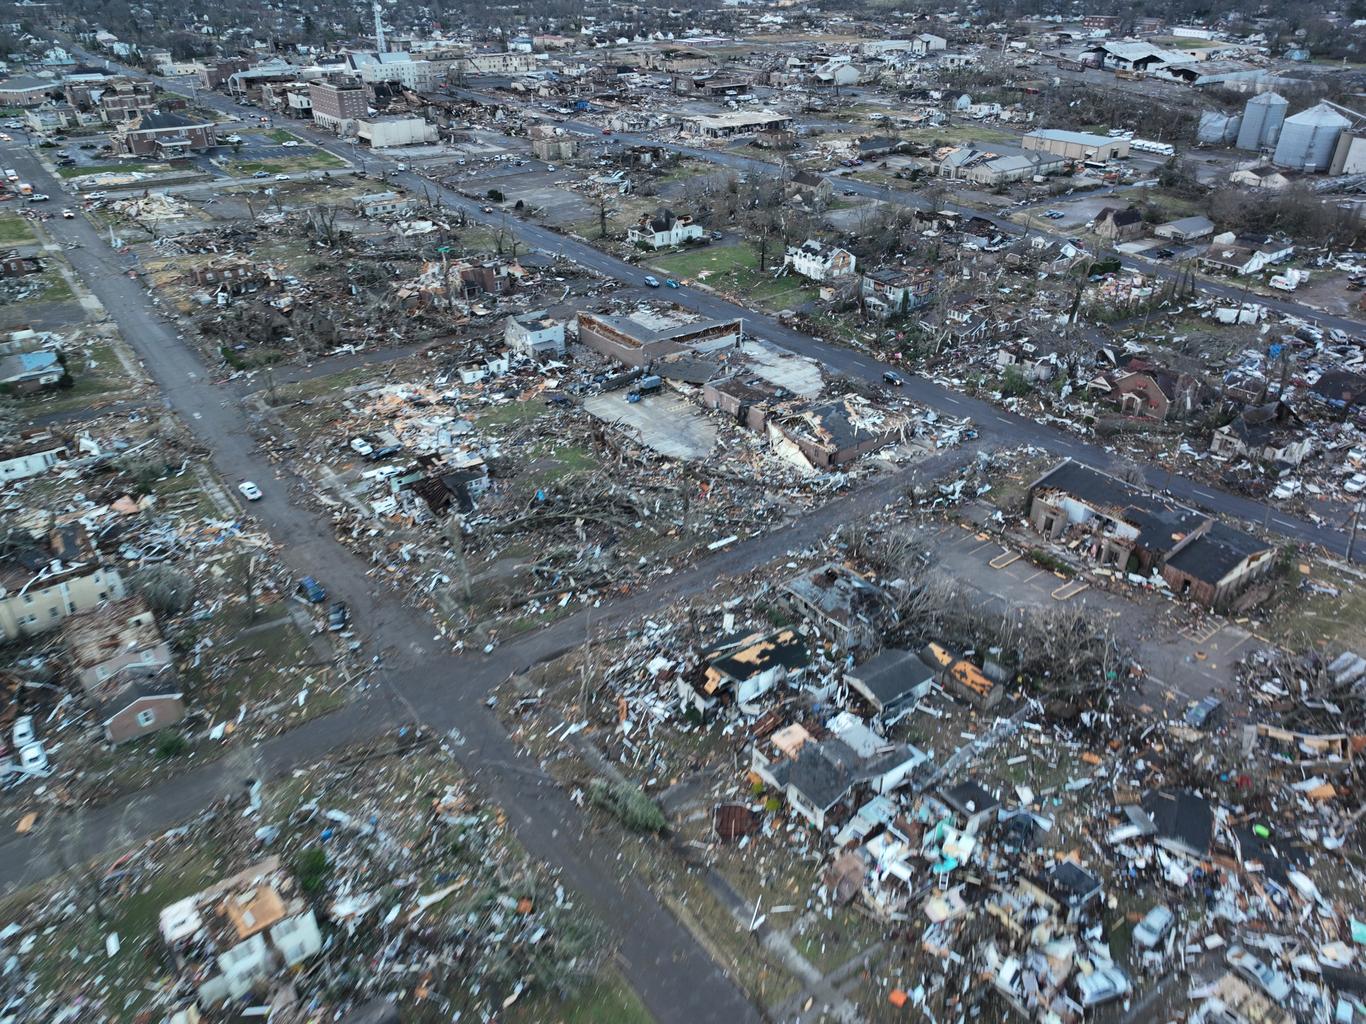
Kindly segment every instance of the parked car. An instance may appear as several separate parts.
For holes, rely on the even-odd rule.
[[[1130,991],[1129,979],[1119,968],[1112,966],[1096,967],[1091,973],[1079,977],[1077,983],[1081,1003],[1083,1007],[1090,1007],[1122,997]]]
[[[329,622],[328,626],[329,630],[339,632],[345,629],[349,621],[349,611],[347,605],[341,601],[333,604],[329,610],[328,618]]]
[[[893,386],[899,387],[903,385],[903,379],[896,373],[890,370],[883,373],[882,378],[885,382]]]
[[[107,192],[101,190],[97,190],[86,193],[85,198],[88,200],[104,200],[107,196]]]
[[[243,481],[238,486],[239,492],[249,501],[254,502],[259,500],[263,497],[263,493],[255,483],[250,481]]]
[[[263,170],[259,170],[253,173],[252,177],[255,179],[262,179],[270,177],[269,172]]]
[[[311,603],[318,604],[323,602],[326,598],[326,592],[316,579],[310,576],[304,576],[297,585],[295,593]]]
[[[19,769],[26,773],[38,776],[48,776],[51,771],[46,751],[41,742],[35,742],[22,747],[19,752]]]
[[[32,715],[25,715],[16,718],[12,729],[13,744],[15,748],[21,748],[36,741],[37,738]]]
[[[282,173],[277,173],[274,177],[276,181],[288,181],[290,177],[286,174]]]
[[[64,208],[62,211],[62,217],[65,219],[74,219],[75,215],[73,211],[69,208]]]
[[[1291,994],[1291,986],[1287,979],[1240,946],[1233,946],[1226,953],[1226,962],[1251,982],[1261,987],[1275,1004],[1284,1004]]]
[[[676,289],[680,287],[679,282],[672,278],[666,278],[664,284],[669,288]]]
[[[1222,701],[1216,697],[1208,696],[1188,708],[1184,717],[1187,725],[1192,728],[1202,730],[1208,726],[1222,706]]]
[[[1175,255],[1175,251],[1168,248],[1160,248],[1151,254],[1156,259],[1170,259]]]
[[[230,144],[238,143],[243,141],[242,136],[235,134],[233,134],[226,137],[225,141]]]
[[[1151,908],[1143,918],[1135,927],[1133,933],[1133,942],[1146,949],[1151,949],[1157,946],[1165,939],[1175,922],[1175,916],[1167,906],[1159,904]]]
[[[1344,482],[1343,489],[1347,494],[1357,494],[1366,489],[1366,474],[1360,473],[1355,473]]]
[[[365,456],[369,461],[379,461],[400,453],[403,449],[402,445],[398,444],[390,444],[375,449]]]
[[[651,288],[659,288],[661,283],[657,278],[652,275],[646,275],[644,279],[644,283]]]
[[[49,201],[50,197],[48,195],[40,193],[35,193],[28,198],[30,203],[44,202]]]
[[[375,447],[363,438],[357,437],[350,441],[350,448],[358,454],[362,456],[370,456],[373,452]]]
[[[1055,209],[1049,209],[1044,212],[1044,216],[1050,219],[1062,219],[1066,216],[1063,212]]]
[[[281,146],[285,148],[291,148],[298,147],[299,143],[294,140],[289,140],[281,143]]]

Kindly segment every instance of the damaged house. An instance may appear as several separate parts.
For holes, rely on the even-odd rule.
[[[159,630],[153,613],[141,597],[115,602],[71,618],[64,628],[64,639],[69,661],[81,688],[96,710],[96,717],[110,743],[123,743],[174,724],[184,718],[186,711],[170,648]]]
[[[628,315],[597,314],[580,311],[577,315],[579,341],[593,350],[629,366],[641,368],[664,356],[687,350],[708,352],[737,347],[743,338],[742,320],[694,320],[651,309],[639,309]]]
[[[1169,418],[1189,415],[1197,406],[1201,383],[1190,374],[1169,371],[1139,358],[1121,358],[1120,367],[1091,379],[1087,388],[1099,398],[1114,405],[1122,415],[1164,422]]]
[[[864,308],[876,315],[884,317],[901,315],[920,308],[930,302],[934,294],[934,277],[928,269],[919,268],[883,267],[862,273],[860,283],[860,297]]]
[[[784,258],[784,267],[813,281],[821,282],[855,273],[856,257],[846,249],[826,244],[814,239],[809,239],[799,246],[788,246]]]
[[[0,563],[0,632],[9,640],[35,635],[57,627],[70,616],[126,596],[125,584],[117,568],[107,565],[82,526],[73,525],[53,530],[49,536],[13,552]]]
[[[1031,526],[1047,538],[1099,563],[1123,573],[1160,575],[1175,594],[1216,610],[1231,607],[1252,584],[1267,575],[1274,565],[1274,546],[1222,523],[1206,515],[1069,459],[1059,464],[1030,485],[1026,507]]]
[[[667,248],[701,240],[704,234],[703,228],[689,216],[680,216],[666,208],[661,208],[651,215],[642,215],[638,222],[630,227],[627,232],[628,243],[653,249]]]
[[[888,594],[881,588],[846,566],[831,562],[816,567],[786,581],[781,588],[782,599],[798,614],[817,623],[823,632],[833,636],[843,645],[859,646],[860,640],[870,633],[875,634],[895,620],[895,612]]]
[[[1305,434],[1303,421],[1286,402],[1278,400],[1259,405],[1246,407],[1229,423],[1217,429],[1211,437],[1210,453],[1229,459],[1244,457],[1257,461],[1276,465],[1297,466],[1309,456],[1313,449],[1312,439]]]
[[[864,454],[905,440],[911,424],[905,415],[878,408],[856,394],[777,412],[771,418],[768,424],[770,439],[779,451],[786,450],[798,464],[817,470],[833,469],[852,461]]]
[[[723,699],[734,702],[745,714],[758,714],[753,702],[788,679],[801,674],[811,664],[811,655],[802,636],[792,629],[784,629],[766,634],[755,634],[723,640],[704,651],[700,679],[678,679],[678,694],[683,704],[706,716],[715,711]]]

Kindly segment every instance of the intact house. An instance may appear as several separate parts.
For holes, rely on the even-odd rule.
[[[1028,519],[1035,531],[1106,567],[1128,573],[1160,576],[1176,595],[1216,610],[1238,607],[1240,597],[1274,568],[1275,548],[1266,542],[1156,494],[1068,459],[1048,471],[1029,487],[1027,502]]]
[[[636,224],[627,230],[627,241],[631,244],[656,249],[677,246],[703,239],[704,229],[689,216],[679,216],[667,209],[661,208],[652,215],[643,215]]]
[[[1303,422],[1290,406],[1283,401],[1275,400],[1264,404],[1246,407],[1229,423],[1217,429],[1211,438],[1210,450],[1213,454],[1230,459],[1244,457],[1260,462],[1289,466],[1300,465],[1313,450],[1312,438],[1305,432]]]
[[[505,321],[504,339],[509,348],[535,358],[550,356],[563,356],[565,352],[565,339],[564,322],[551,318],[544,309],[510,316]]]
[[[125,584],[117,568],[105,564],[82,527],[76,525],[55,530],[47,537],[20,548],[0,562],[0,633],[8,640],[35,635],[57,627],[70,616],[126,596]]]
[[[59,385],[66,374],[66,369],[58,353],[50,350],[35,350],[0,357],[0,389],[11,392],[26,393]]]
[[[914,707],[919,700],[928,695],[934,684],[934,674],[914,651],[886,648],[870,659],[844,673],[844,682],[866,702],[877,718],[884,720],[892,720]]]
[[[860,283],[860,295],[865,308],[883,317],[903,314],[920,308],[930,301],[934,293],[934,277],[928,270],[890,267],[884,267],[862,273]]]
[[[846,249],[826,244],[810,238],[799,246],[788,246],[784,258],[784,266],[809,279],[820,282],[854,273],[856,257]]]
[[[136,597],[111,603],[69,619],[63,630],[68,659],[79,685],[96,710],[96,720],[103,726],[107,739],[113,743],[125,742],[177,723],[186,716],[182,692],[173,664],[173,655],[144,599]]]
[[[940,152],[936,170],[940,176],[987,186],[1028,179],[1061,171],[1067,162],[1065,157],[1040,150],[1026,151],[1017,147],[994,143],[970,142]]]
[[[1192,216],[1168,222],[1157,226],[1153,232],[1156,237],[1181,242],[1188,242],[1211,236],[1215,226],[1210,219],[1202,216]]]
[[[210,121],[191,119],[179,114],[151,111],[121,123],[111,139],[115,154],[143,157],[170,158],[182,156],[191,151],[205,151],[218,145],[216,124]]]
[[[1092,230],[1100,237],[1114,241],[1125,241],[1140,237],[1144,231],[1144,224],[1141,213],[1133,206],[1125,208],[1113,207],[1103,207],[1094,219]]]
[[[789,806],[818,830],[824,830],[836,820],[845,818],[859,806],[862,794],[886,794],[911,781],[930,758],[912,745],[889,743],[866,728],[855,716],[844,713],[826,723],[832,737],[817,741],[804,727],[796,723],[776,732],[765,742],[756,741],[751,749],[751,769],[766,785],[783,794]]]
[[[679,697],[683,705],[705,716],[712,714],[723,702],[734,703],[744,714],[759,714],[755,701],[789,679],[799,677],[810,664],[811,655],[803,637],[793,629],[782,629],[767,633],[758,633],[723,639],[704,650],[697,672],[681,675],[676,684]]]

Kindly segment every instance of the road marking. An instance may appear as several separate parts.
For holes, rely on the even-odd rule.
[[[1296,528],[1298,524],[1277,517],[1273,517],[1273,521],[1288,528]]]
[[[946,395],[942,396],[944,401],[957,405],[961,405],[961,401],[951,396]]]
[[[996,421],[1001,423],[1007,426],[1014,426],[1013,420],[1012,421],[1000,416],[992,416]]]
[[[1198,488],[1193,488],[1193,493],[1211,500],[1218,500],[1215,494],[1202,490]]]

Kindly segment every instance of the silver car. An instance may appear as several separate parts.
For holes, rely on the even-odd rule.
[[[1146,949],[1152,949],[1161,943],[1173,926],[1175,920],[1173,912],[1164,905],[1158,905],[1151,908],[1140,922],[1134,928],[1133,939],[1136,944]]]

